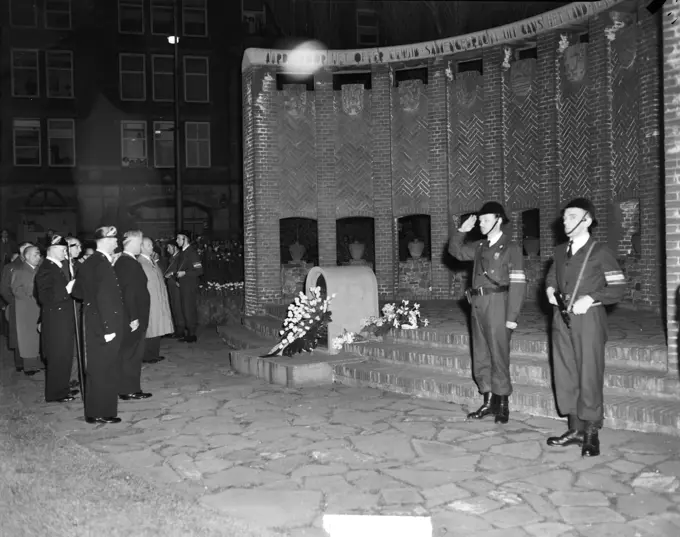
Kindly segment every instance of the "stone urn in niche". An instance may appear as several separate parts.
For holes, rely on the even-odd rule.
[[[357,241],[353,241],[349,246],[349,252],[352,260],[357,261],[362,259],[365,251],[365,244]]]
[[[408,243],[408,248],[410,256],[414,259],[420,259],[422,255],[425,245],[423,241],[419,239],[414,239]]]
[[[306,247],[297,241],[289,246],[289,251],[293,263],[300,263],[303,257],[306,252]]]

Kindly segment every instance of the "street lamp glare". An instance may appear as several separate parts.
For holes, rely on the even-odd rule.
[[[172,35],[174,36],[168,36],[167,39],[170,45],[171,44],[173,45],[179,42],[180,37]]]

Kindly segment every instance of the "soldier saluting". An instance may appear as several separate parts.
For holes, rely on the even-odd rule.
[[[603,306],[618,303],[625,293],[625,278],[613,254],[607,246],[594,242],[589,229],[597,225],[594,207],[586,198],[576,198],[566,205],[562,216],[565,232],[570,241],[555,248],[554,261],[549,270],[546,281],[546,291],[549,302],[558,307],[556,292],[560,293],[566,305],[570,327],[566,324],[558,308],[554,308],[552,332],[553,362],[557,405],[561,415],[569,415],[568,431],[561,436],[548,438],[547,443],[551,446],[582,445],[582,456],[596,456],[600,454],[598,431],[601,427],[604,414],[603,401],[605,346],[607,339],[607,314]]]
[[[449,253],[461,261],[474,260],[472,287],[465,292],[472,307],[472,332],[473,376],[484,399],[481,407],[468,415],[468,419],[480,419],[494,414],[496,423],[507,423],[509,416],[509,396],[512,392],[509,364],[510,340],[512,332],[517,326],[517,321],[525,296],[526,279],[524,271],[522,249],[501,228],[508,221],[503,206],[496,202],[486,202],[476,216],[472,214],[452,235],[449,242]],[[465,234],[472,230],[478,219],[482,233],[488,239],[464,244]]]

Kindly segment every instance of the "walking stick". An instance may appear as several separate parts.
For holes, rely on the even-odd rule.
[[[76,301],[72,298],[75,327],[76,351],[78,370],[78,377],[80,385],[81,400],[85,406],[85,399],[86,391],[85,378],[86,372],[85,368],[84,355],[85,351],[81,347],[82,341],[80,335],[79,319]],[[70,245],[67,251],[69,266],[69,271],[70,279],[73,280],[74,276],[72,270],[70,249]]]

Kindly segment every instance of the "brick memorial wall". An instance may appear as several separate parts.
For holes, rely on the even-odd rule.
[[[303,61],[318,68],[310,78],[282,79],[281,75],[292,70],[289,51],[248,49],[243,62],[246,286],[246,314],[260,312],[263,303],[283,299],[278,219],[301,216],[318,220],[319,265],[336,265],[336,220],[349,217],[374,218],[374,264],[381,298],[394,299],[405,289],[424,298],[460,297],[466,285],[465,272],[452,272],[441,259],[451,225],[489,199],[501,201],[509,212],[513,236],[522,241],[522,212],[539,208],[540,255],[529,258],[530,296],[536,296],[557,240],[555,224],[561,206],[572,197],[589,196],[595,203],[600,223],[595,236],[616,250],[629,276],[630,300],[640,307],[661,308],[663,259],[660,235],[659,71],[660,17],[650,15],[644,2],[606,1],[577,3],[504,27],[435,42],[380,49],[311,52]],[[416,263],[399,261],[399,217],[429,215],[431,258]],[[519,51],[536,46],[534,56],[520,59]],[[472,60],[480,60],[473,71],[460,68]],[[633,252],[631,238],[635,233],[640,252]]]

